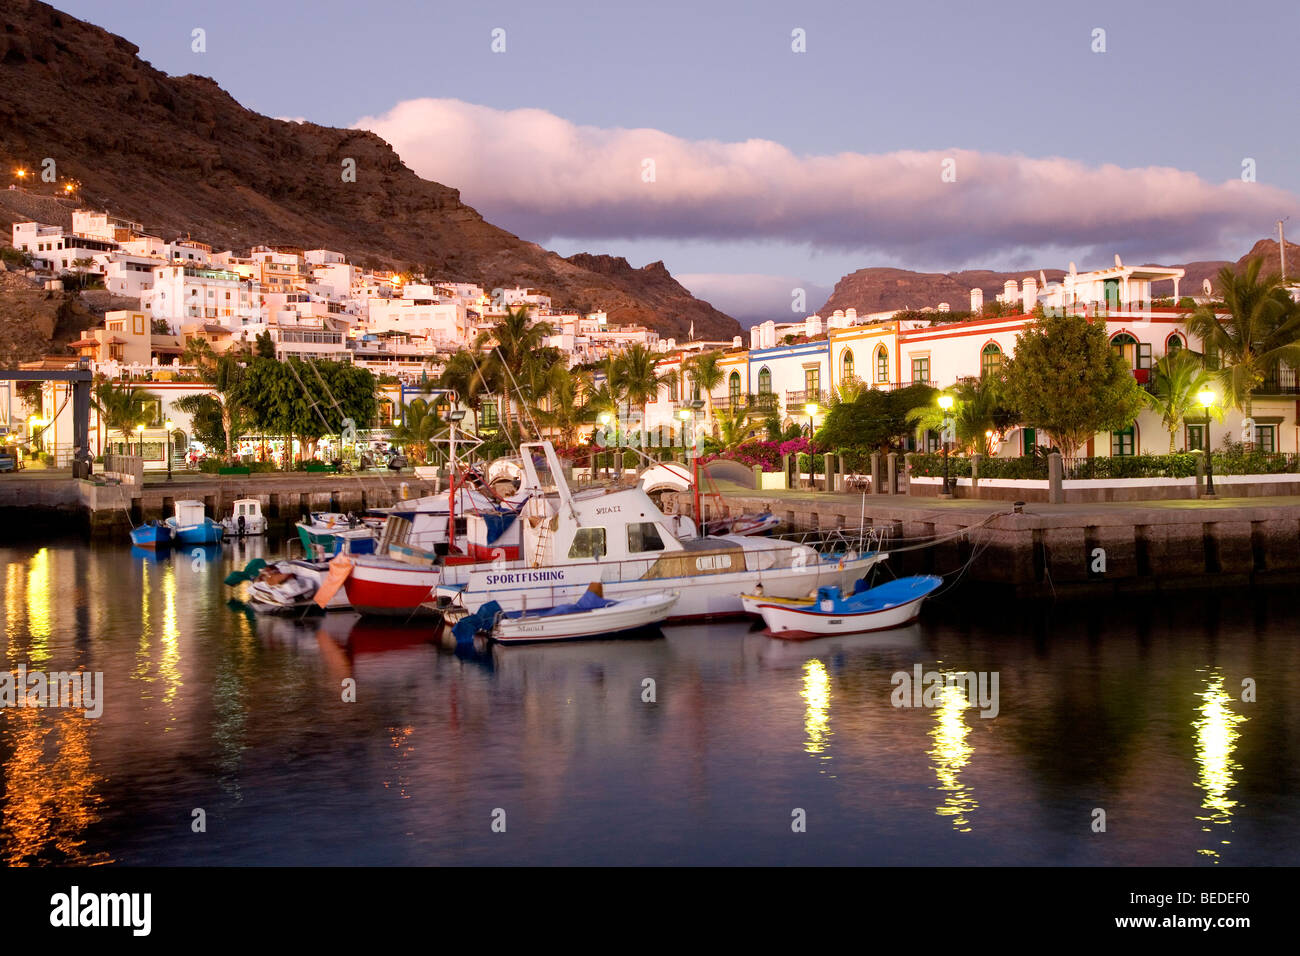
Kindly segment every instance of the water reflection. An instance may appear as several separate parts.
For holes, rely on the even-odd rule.
[[[831,732],[829,725],[830,683],[829,674],[820,659],[811,659],[804,663],[801,696],[805,702],[805,752],[814,755],[821,755],[823,760],[829,760],[828,745]]]
[[[1197,695],[1201,702],[1197,708],[1198,717],[1192,724],[1195,729],[1195,758],[1199,768],[1196,785],[1203,793],[1202,807],[1207,813],[1196,818],[1203,823],[1202,832],[1213,833],[1216,826],[1227,826],[1230,833],[1232,813],[1239,803],[1228,795],[1236,782],[1234,774],[1242,768],[1232,759],[1236,742],[1240,736],[1237,726],[1248,719],[1245,715],[1234,713],[1231,708],[1234,698],[1225,691],[1223,675],[1215,670],[1206,677],[1203,690]],[[1219,860],[1218,850],[1207,848],[1198,850],[1199,854]],[[1224,838],[1219,845],[1229,845],[1230,841]]]
[[[933,766],[938,782],[938,788],[944,795],[943,802],[935,809],[938,815],[951,818],[953,828],[959,832],[971,832],[970,814],[979,807],[970,789],[961,782],[961,772],[970,761],[974,749],[967,740],[970,730],[966,722],[966,712],[969,703],[965,685],[960,683],[960,672],[941,672],[944,681],[935,715],[936,725],[928,732],[934,743],[929,755],[935,760]]]

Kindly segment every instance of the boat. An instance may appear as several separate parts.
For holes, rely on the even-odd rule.
[[[769,534],[777,529],[781,523],[780,519],[769,511],[760,513],[746,513],[733,517],[727,517],[707,522],[705,526],[706,534],[713,535],[731,534],[740,536]]]
[[[382,522],[374,519],[359,518],[355,515],[330,512],[315,512],[310,514],[308,520],[295,523],[297,533],[307,555],[324,559],[340,553],[353,554],[374,554]]]
[[[172,543],[172,530],[165,522],[151,520],[135,528],[130,531],[130,538],[133,545],[143,548],[166,548]]]
[[[260,500],[251,498],[244,498],[233,501],[232,514],[220,522],[227,535],[240,537],[261,535],[265,533],[267,525],[266,520],[262,514]]]
[[[316,593],[329,575],[329,563],[297,559],[281,561],[269,564],[259,558],[249,562],[243,570],[230,573],[225,580],[226,585],[235,586],[247,580],[246,603],[257,613],[285,613],[296,610],[310,609],[317,606]],[[323,609],[329,611],[350,609],[345,593],[340,590],[331,596]]]
[[[774,597],[799,598],[823,586],[850,587],[886,555],[879,548],[879,538],[869,535],[841,553],[823,554],[808,545],[764,537],[733,535],[687,538],[674,532],[674,524],[652,501],[643,486],[570,489],[550,441],[522,445],[525,478],[519,494],[526,496],[518,523],[521,529],[520,560],[467,565],[443,564],[436,590],[438,604],[474,613],[491,600],[509,612],[574,602],[591,583],[600,582],[607,597],[618,602],[670,589],[679,595],[668,621],[732,616],[744,613],[740,595],[761,587]]]
[[[474,615],[464,617],[452,627],[458,643],[471,639],[476,632],[486,632],[491,640],[503,644],[521,644],[612,637],[649,628],[664,621],[678,596],[673,592],[664,591],[642,595],[620,601],[604,599],[599,583],[593,583],[576,602],[531,610],[504,611],[493,601],[485,605]]]
[[[223,525],[205,516],[205,507],[202,501],[188,499],[175,501],[174,516],[165,520],[177,544],[210,544],[219,543],[223,536]]]
[[[917,619],[923,600],[943,583],[943,578],[933,575],[916,575],[897,579],[844,596],[837,586],[821,586],[813,597],[800,601],[778,600],[751,595],[746,595],[745,606],[761,615],[771,636],[789,639],[800,639],[898,628]]]

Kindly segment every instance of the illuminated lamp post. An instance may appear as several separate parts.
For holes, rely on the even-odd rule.
[[[1198,394],[1198,399],[1205,411],[1205,422],[1204,445],[1206,472],[1206,486],[1205,497],[1210,498],[1216,497],[1213,480],[1212,445],[1210,438],[1210,410],[1217,396],[1213,389],[1202,389]]]
[[[941,496],[945,498],[952,497],[949,472],[949,456],[948,429],[950,420],[949,415],[954,403],[953,397],[948,394],[941,394],[938,399],[938,404],[944,414],[941,436],[943,448],[943,475]]]
[[[172,481],[172,449],[171,442],[174,423],[170,418],[165,421],[166,435],[167,480]]]
[[[811,402],[806,404],[804,410],[809,418],[809,440],[808,451],[810,462],[810,486],[815,488],[816,472],[816,461],[813,449],[813,440],[815,432],[815,417],[819,411],[818,404]]]

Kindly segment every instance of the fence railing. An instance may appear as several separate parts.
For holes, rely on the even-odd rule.
[[[1203,452],[1178,452],[1171,454],[1149,454],[1103,457],[1062,458],[1063,480],[1083,480],[1196,477],[1203,461]],[[1252,451],[1248,452],[1214,452],[1213,471],[1217,475],[1300,474],[1300,454]],[[1049,479],[1048,458],[1044,456],[1024,456],[1011,458],[984,457],[979,464],[979,479]],[[937,453],[910,454],[910,474],[917,477],[940,477],[944,474],[943,455]],[[973,459],[967,456],[949,456],[947,474],[952,478],[971,478]]]

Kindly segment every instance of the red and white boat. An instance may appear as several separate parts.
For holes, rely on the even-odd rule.
[[[363,614],[408,617],[432,612],[423,606],[432,601],[440,576],[440,567],[430,564],[417,564],[378,555],[353,556],[351,570],[344,583],[348,600],[353,609]]]

